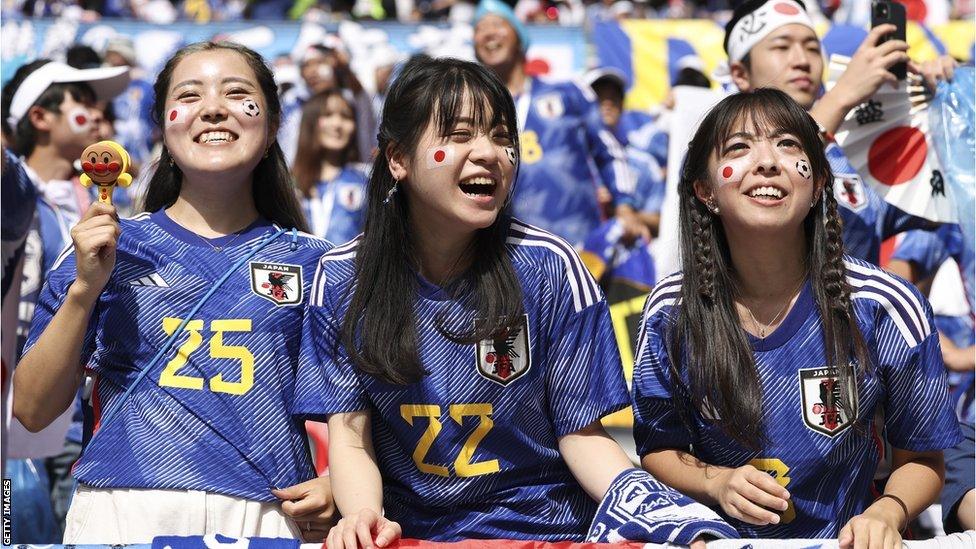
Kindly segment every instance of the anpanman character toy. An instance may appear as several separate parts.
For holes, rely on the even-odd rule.
[[[114,141],[104,140],[88,146],[83,152],[81,162],[83,173],[80,178],[82,185],[88,187],[94,184],[98,187],[98,201],[112,206],[112,194],[116,184],[127,187],[131,184],[132,176],[126,173],[131,163],[129,154],[123,147]]]

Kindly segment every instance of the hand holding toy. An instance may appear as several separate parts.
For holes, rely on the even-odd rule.
[[[131,184],[132,176],[126,173],[131,163],[129,155],[123,147],[114,141],[104,140],[88,146],[83,152],[81,162],[83,173],[80,177],[80,181],[86,188],[94,184],[98,187],[98,201],[105,204],[112,205],[112,193],[116,184],[127,187]]]

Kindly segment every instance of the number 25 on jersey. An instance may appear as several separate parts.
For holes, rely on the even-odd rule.
[[[223,344],[223,333],[228,332],[251,332],[251,319],[218,319],[210,322],[209,356],[215,359],[230,359],[238,361],[240,365],[240,381],[226,381],[224,373],[219,373],[209,379],[209,391],[242,396],[252,388],[254,381],[254,356],[246,347]],[[189,361],[191,356],[203,343],[204,320],[194,319],[186,323],[185,330],[189,335],[186,341],[176,350],[176,354],[166,365],[160,376],[159,386],[199,390],[203,390],[204,378],[178,373]],[[166,317],[162,321],[164,333],[171,336],[183,320],[178,318]]]

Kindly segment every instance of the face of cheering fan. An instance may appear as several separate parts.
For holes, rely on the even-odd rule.
[[[344,151],[349,144],[355,131],[355,121],[353,111],[348,102],[338,95],[331,95],[326,101],[324,109],[318,119],[318,133],[320,146],[326,151],[339,152]]]
[[[231,50],[212,50],[189,54],[175,67],[165,102],[164,117],[164,141],[175,162],[185,175],[193,174],[204,177],[220,174],[246,177],[250,175],[273,142],[273,132],[269,127],[266,101],[253,71],[241,55]]]
[[[737,231],[752,234],[767,234],[773,237],[781,231],[791,232],[800,229],[816,197],[819,197],[820,187],[813,179],[810,161],[797,136],[782,128],[768,128],[751,121],[738,122],[731,133],[710,156],[707,166],[711,181],[695,183],[696,196],[708,205],[718,207],[720,220],[727,231]]]
[[[507,199],[515,172],[516,159],[512,139],[507,126],[502,122],[490,127],[478,127],[475,123],[469,97],[445,135],[440,135],[433,120],[428,124],[413,155],[391,164],[394,177],[401,180],[412,212],[424,212],[418,216],[426,224],[436,225],[443,230],[469,232],[488,227],[493,224]]]
[[[786,93],[807,110],[812,107],[820,91],[824,62],[819,39],[813,30],[804,25],[794,23],[780,27],[764,38],[749,51],[749,65],[748,69],[741,63],[734,63],[731,68],[732,77],[739,90],[748,91],[762,87],[770,87],[778,89]]]
[[[520,55],[520,44],[517,32],[503,17],[493,14],[489,14],[482,17],[475,25],[473,39],[476,58],[481,63],[489,67],[499,67],[511,62]]]

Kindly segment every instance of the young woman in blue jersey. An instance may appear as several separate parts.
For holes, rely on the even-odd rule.
[[[356,115],[353,104],[338,89],[312,96],[304,105],[300,127],[297,152],[293,167],[293,174],[302,197],[302,205],[312,233],[335,243],[343,243],[355,237],[362,229],[366,172],[358,162],[358,148],[355,140],[356,130]]]
[[[326,392],[300,395],[304,408],[320,407],[330,415],[330,468],[337,507],[344,517],[329,535],[329,547],[384,546],[399,536],[436,540],[475,538],[582,540],[600,499],[618,474],[632,466],[622,449],[601,429],[600,418],[627,405],[628,399],[606,301],[569,243],[511,218],[509,197],[517,170],[519,146],[515,106],[498,78],[476,63],[419,56],[407,63],[388,94],[379,133],[379,149],[367,188],[366,221],[363,236],[322,256],[303,335],[302,360],[318,367],[303,368],[303,376],[325,376]]]
[[[72,471],[79,484],[67,516],[65,543],[147,543],[156,535],[299,536],[322,539],[330,518],[331,498],[328,479],[315,479],[299,411],[293,404],[302,308],[318,257],[332,246],[298,231],[306,226],[275,136],[281,114],[273,78],[260,56],[247,48],[226,43],[199,43],[182,48],[167,63],[155,83],[154,116],[163,123],[164,149],[146,193],[146,213],[120,221],[111,205],[94,204],[72,231],[73,246],[56,262],[40,300],[27,345],[29,350],[15,372],[15,414],[29,429],[41,429],[66,409],[86,373],[94,379],[91,391],[92,413],[84,452]]]
[[[717,506],[745,538],[838,538],[842,547],[898,547],[905,524],[938,497],[944,467],[941,451],[960,440],[951,409],[930,307],[913,286],[866,263],[843,256],[841,225],[830,184],[832,178],[814,120],[795,102],[779,90],[760,89],[727,97],[706,116],[690,145],[679,183],[682,272],[661,280],[645,306],[633,387],[636,444],[644,467],[659,479],[705,503]],[[872,501],[869,488],[881,458],[889,460],[892,470],[883,495]],[[890,456],[879,456],[881,430],[893,448]]]

